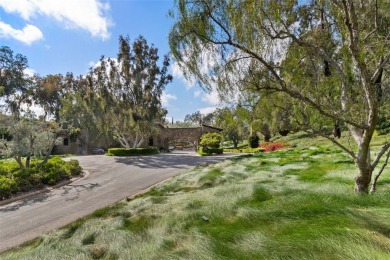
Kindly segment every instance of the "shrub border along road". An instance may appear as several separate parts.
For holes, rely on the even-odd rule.
[[[79,175],[67,180],[62,181],[52,186],[48,186],[38,190],[27,192],[26,193],[3,200],[0,200],[0,206],[3,206],[19,200],[27,199],[28,198],[33,197],[39,194],[46,193],[50,192],[55,189],[69,184],[77,180],[80,180],[85,178],[89,176],[90,172],[86,170],[82,170],[84,171]]]
[[[65,180],[68,180],[75,176],[77,176],[83,172],[77,160],[66,161],[56,156],[54,156],[47,161],[43,166],[39,167],[40,160],[34,159],[31,163],[31,167],[27,168],[20,168],[14,160],[1,162],[0,167],[0,194],[1,200],[9,198],[18,194],[21,194],[43,188],[48,186],[52,186]]]

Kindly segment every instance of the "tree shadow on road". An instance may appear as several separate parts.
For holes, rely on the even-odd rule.
[[[94,189],[95,188],[100,187],[102,186],[98,183],[88,183],[86,184],[70,184],[62,187],[60,188],[64,191],[63,192],[61,195],[61,196],[65,196],[69,195],[70,191],[75,190],[76,190],[76,192],[75,196],[68,198],[65,199],[66,201],[75,200],[79,198],[79,195],[81,191],[86,190],[90,191]]]
[[[0,212],[4,212],[15,211],[22,207],[32,205],[36,203],[45,201],[46,200],[53,195],[49,193],[51,192],[44,192],[46,193],[41,193],[32,197],[27,198],[25,199],[19,200],[7,206],[0,208]]]
[[[149,156],[142,156],[120,157],[116,157],[115,160],[118,163],[122,163],[128,165],[132,165],[141,168],[159,169],[163,168],[186,169],[197,166],[206,164],[208,165],[217,163],[225,160],[230,158],[231,156],[222,155],[216,156],[210,156],[204,157],[198,156],[192,153],[178,152],[174,152],[176,153],[161,154]]]
[[[15,211],[25,206],[30,206],[36,203],[43,202],[49,198],[53,196],[53,195],[52,191],[48,191],[23,199],[19,200],[8,205],[4,206],[0,208],[0,212],[6,212]],[[76,191],[76,196],[69,198],[65,199],[68,201],[69,200],[74,200],[78,198],[79,196],[80,191],[84,190],[88,190],[90,191],[94,189],[94,188],[101,187],[101,185],[97,183],[89,183],[80,185],[75,184],[71,184],[63,186],[60,189],[64,190],[61,196],[65,196],[68,195],[71,190],[75,189]]]

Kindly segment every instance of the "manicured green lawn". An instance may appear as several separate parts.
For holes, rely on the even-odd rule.
[[[90,258],[119,259],[390,259],[390,170],[388,166],[380,180],[375,195],[360,196],[353,193],[353,179],[356,171],[353,162],[338,149],[318,141],[317,146],[304,139],[289,139],[298,147],[237,158],[204,168],[200,167],[186,172],[156,187],[134,199],[122,201],[110,207],[101,209],[87,217],[0,256],[3,259],[86,259]]]

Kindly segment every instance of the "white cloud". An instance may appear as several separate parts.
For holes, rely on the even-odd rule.
[[[36,71],[30,68],[26,68],[24,71],[24,74],[30,77],[34,76],[35,72]]]
[[[35,5],[33,1],[19,0],[0,0],[0,7],[2,7],[6,12],[11,13],[18,13],[23,19],[28,20],[35,11]]]
[[[110,36],[108,28],[111,24],[108,14],[110,7],[109,3],[105,3],[101,0],[51,0],[0,0],[0,7],[9,13],[15,13],[21,16],[24,20],[29,21],[38,16],[46,16],[59,22],[68,29],[78,28],[88,31],[92,36],[101,38],[104,40],[109,38]]]
[[[206,115],[215,111],[217,108],[218,107],[214,106],[212,107],[207,107],[199,109],[200,113],[204,115]]]
[[[170,100],[176,100],[177,98],[177,97],[171,94],[164,92],[163,91],[161,98],[162,106],[166,107],[167,106],[168,106]]]
[[[41,31],[36,26],[28,24],[21,30],[16,29],[12,27],[12,26],[1,21],[0,22],[0,38],[12,38],[16,40],[20,41],[28,45],[43,38],[43,35]]]
[[[216,89],[212,89],[211,91],[207,93],[203,93],[202,97],[201,95],[201,100],[211,105],[215,106],[219,104],[220,104],[220,100],[218,92]]]
[[[202,93],[202,91],[198,91],[200,90],[194,92],[194,97],[200,97]]]

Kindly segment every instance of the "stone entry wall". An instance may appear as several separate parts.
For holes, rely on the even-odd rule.
[[[159,134],[153,137],[153,146],[158,147],[164,150],[169,150],[169,141],[180,140],[187,140],[193,142],[196,147],[198,146],[201,137],[204,133],[213,132],[221,132],[222,129],[202,124],[198,127],[184,128],[167,128],[160,124],[158,124],[159,130]]]

